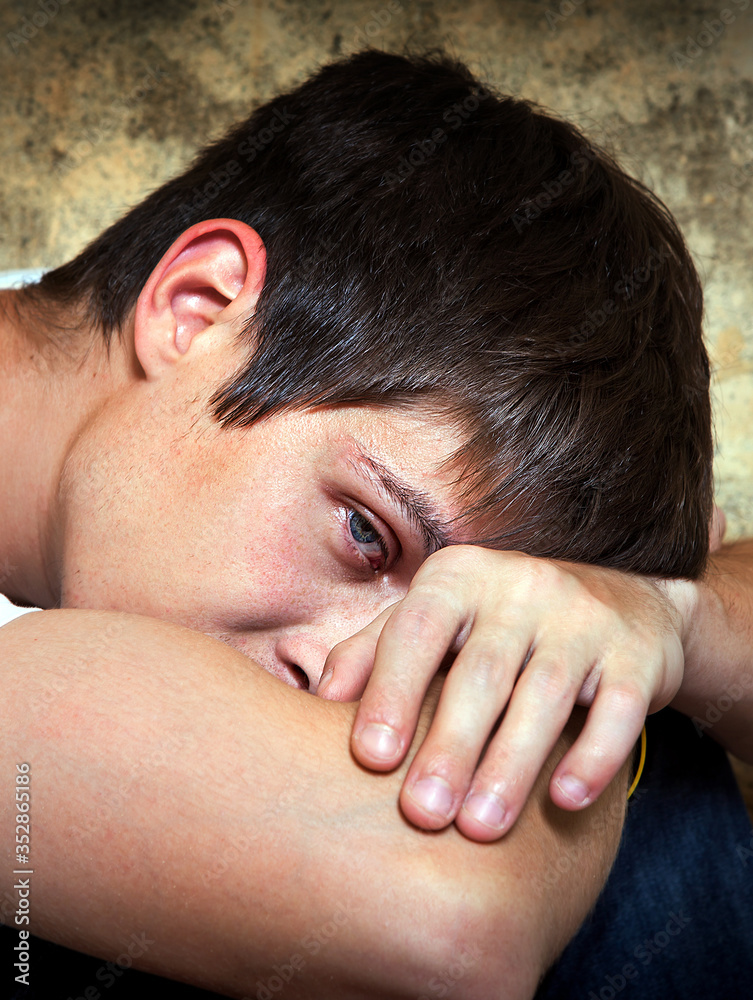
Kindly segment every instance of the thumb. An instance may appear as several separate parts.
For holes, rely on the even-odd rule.
[[[357,633],[334,646],[327,657],[317,691],[317,695],[327,700],[348,701],[355,701],[360,699],[373,670],[376,647],[380,634],[396,605],[387,608],[373,621]]]

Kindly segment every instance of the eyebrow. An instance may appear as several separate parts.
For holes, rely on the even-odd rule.
[[[428,495],[418,490],[399,478],[380,462],[358,447],[355,457],[349,462],[356,472],[368,478],[371,483],[375,482],[396,503],[408,518],[420,531],[423,538],[426,556],[448,545],[452,541],[449,524],[438,513],[436,506]]]

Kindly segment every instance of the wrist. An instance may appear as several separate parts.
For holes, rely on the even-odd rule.
[[[660,592],[670,604],[671,608],[675,613],[677,631],[681,641],[686,660],[693,641],[701,600],[701,584],[697,581],[686,579],[656,579],[655,583]]]

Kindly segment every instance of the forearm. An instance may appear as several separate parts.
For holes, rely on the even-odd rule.
[[[584,815],[563,815],[548,802],[545,776],[518,827],[501,843],[480,848],[451,829],[439,835],[424,835],[402,820],[396,806],[404,769],[380,777],[363,773],[346,751],[355,706],[326,702],[286,687],[237,653],[201,635],[144,619],[73,612],[33,617],[2,643],[5,702],[2,732],[3,844],[7,851],[14,840],[11,792],[17,761],[32,764],[32,931],[111,960],[137,935],[150,942],[136,963],[143,968],[241,997],[283,967],[294,972],[285,995],[312,997],[417,996],[456,959],[470,961],[463,995],[484,997],[491,979],[503,980],[509,997],[527,996],[539,974],[578,926],[603,882],[618,840],[622,807],[619,790]],[[4,867],[5,890],[11,894],[13,859],[9,852]]]
[[[707,572],[700,582],[673,581],[668,585],[670,597],[676,598],[685,620],[685,669],[683,683],[672,705],[694,720],[699,733],[707,732],[726,748],[747,762],[753,762],[753,539],[726,545],[712,557]]]

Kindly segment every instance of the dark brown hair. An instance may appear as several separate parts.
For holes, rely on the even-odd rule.
[[[73,261],[47,274],[29,293],[31,302],[80,307],[107,337],[121,329],[152,269],[181,231],[204,218],[233,217],[254,226],[267,246],[266,288],[243,334],[256,346],[246,366],[211,401],[219,420],[242,427],[284,408],[321,404],[426,402],[467,431],[468,443],[454,463],[469,519],[484,544],[666,576],[698,576],[705,563],[712,496],[709,366],[701,335],[702,294],[697,274],[678,228],[664,205],[578,130],[528,102],[490,92],[462,65],[442,55],[407,57],[368,51],[325,67],[299,87],[270,101],[198,156],[188,171],[163,186],[108,229]]]

